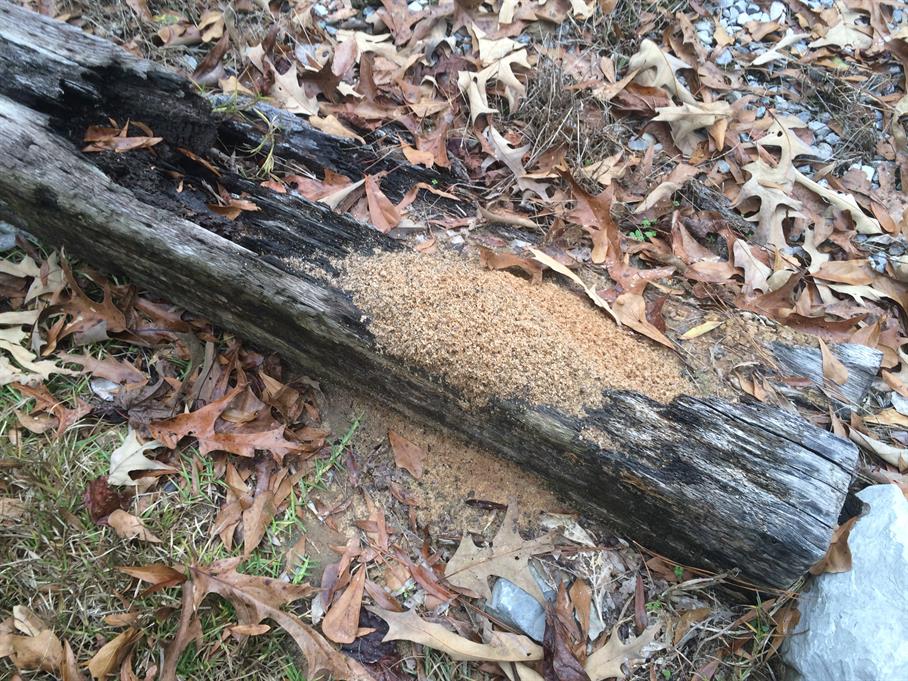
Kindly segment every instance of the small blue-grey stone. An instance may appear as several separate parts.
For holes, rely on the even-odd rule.
[[[545,628],[545,611],[535,598],[508,580],[500,578],[495,583],[492,590],[492,598],[487,604],[487,609],[502,620],[506,624],[518,629],[537,642],[541,642],[544,636]]]
[[[762,119],[766,114],[767,110],[765,106],[759,106],[756,111],[756,115],[757,119]]]
[[[747,13],[742,13],[737,16],[736,22],[738,25],[743,26],[754,19]]]
[[[808,123],[812,120],[813,116],[810,111],[802,111],[797,114],[797,116],[803,123]]]
[[[774,0],[770,6],[769,15],[772,20],[776,21],[782,18],[786,13],[786,8],[784,4],[778,0]]]
[[[628,142],[628,146],[631,150],[636,151],[645,151],[649,148],[650,144],[647,140],[640,137],[632,137]]]
[[[329,10],[324,6],[320,4],[315,4],[312,8],[314,13],[320,17],[324,17],[329,14]]]
[[[839,135],[834,132],[830,131],[825,137],[825,142],[831,145],[836,145],[840,143],[841,139]]]
[[[829,144],[824,142],[820,144],[816,147],[818,155],[820,158],[825,160],[831,158],[833,154],[833,149]]]
[[[700,40],[706,45],[712,45],[713,39],[712,35],[707,31],[699,31],[697,34]]]
[[[740,11],[735,7],[733,7],[728,10],[728,20],[731,24],[736,21],[740,13]],[[727,24],[726,27],[727,29]]]
[[[721,66],[725,66],[731,63],[733,58],[731,53],[727,48],[721,52],[716,59],[716,64]]]
[[[728,162],[724,160],[720,160],[717,164],[717,167],[721,173],[726,173],[730,172],[730,166]]]

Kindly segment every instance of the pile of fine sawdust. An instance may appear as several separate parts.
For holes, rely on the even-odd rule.
[[[340,282],[371,320],[370,328],[385,351],[438,374],[462,391],[470,402],[479,406],[493,396],[527,399],[531,403],[552,405],[572,413],[581,413],[583,405],[599,405],[603,388],[636,390],[663,402],[692,388],[682,376],[679,360],[671,353],[617,327],[606,315],[581,297],[553,283],[533,284],[507,272],[492,272],[454,256],[439,257],[409,252],[348,258]]]

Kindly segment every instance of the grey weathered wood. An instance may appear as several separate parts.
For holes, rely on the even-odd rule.
[[[782,369],[791,375],[806,378],[814,385],[824,390],[833,400],[853,408],[861,406],[875,378],[879,372],[883,356],[882,352],[863,345],[847,343],[830,345],[830,350],[848,370],[848,379],[842,386],[826,380],[823,374],[822,357],[819,347],[796,346],[776,342],[770,344],[770,349]]]
[[[175,109],[191,123],[172,123],[175,136],[192,126],[206,145],[204,110],[184,83],[170,75],[147,76],[152,68],[93,39],[86,43],[75,30],[58,24],[46,31],[48,20],[18,10],[0,0],[0,63],[14,81],[27,84],[22,96],[6,83],[0,89],[0,216],[100,267],[119,272],[267,348],[273,349],[315,376],[351,385],[415,417],[477,442],[539,474],[578,506],[648,547],[683,563],[718,570],[737,568],[746,579],[761,586],[786,587],[826,551],[858,455],[854,446],[780,410],[684,396],[664,406],[632,392],[605,392],[600,406],[580,419],[547,408],[501,399],[481,411],[465,410],[458,394],[443,380],[378,350],[364,317],[342,289],[297,272],[279,251],[288,247],[314,260],[355,250],[396,248],[395,243],[361,224],[301,199],[254,194],[263,207],[255,222],[227,225],[169,194],[166,183],[155,184],[151,167],[135,167],[142,154],[103,159],[82,154],[74,142],[82,133],[72,126],[114,112],[141,120],[141,112],[111,95],[110,59],[116,60],[116,77],[141,84],[142,103],[164,113],[172,96],[186,97]],[[96,108],[61,116],[67,98]],[[170,140],[157,149],[156,164],[167,163]],[[72,89],[97,92],[87,99],[66,94]],[[67,57],[70,42],[80,43],[80,55]],[[12,17],[31,28],[7,26]],[[240,186],[240,178],[223,178]]]

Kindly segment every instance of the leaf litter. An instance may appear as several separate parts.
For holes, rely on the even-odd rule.
[[[157,16],[143,3],[75,3],[57,18],[115,37],[128,50],[170,63],[236,98],[268,96],[331,133],[354,140],[378,131],[387,151],[454,170],[479,190],[477,217],[456,224],[445,217],[423,222],[415,244],[441,250],[466,244],[464,260],[405,255],[399,264],[354,262],[345,277],[387,350],[440,372],[476,406],[490,397],[479,387],[500,379],[505,395],[578,413],[597,401],[602,386],[647,387],[661,400],[696,387],[706,393],[740,394],[793,409],[800,378],[780,373],[765,352],[765,342],[780,336],[819,349],[828,389],[849,379],[833,352],[835,343],[857,342],[882,351],[884,371],[868,417],[841,424],[814,401],[808,414],[851,437],[866,451],[862,478],[905,483],[906,423],[890,415],[905,387],[903,341],[905,219],[904,36],[889,5],[874,9],[852,1],[832,11],[812,2],[783,3],[785,12],[734,22],[718,7],[691,4],[546,2],[538,6],[508,0],[490,5],[444,3],[410,10],[399,0],[365,12],[342,0],[318,7],[239,2],[230,11],[188,6]],[[68,315],[6,317],[0,379],[21,400],[8,438],[12,444],[82,432],[86,416],[126,417],[135,430],[122,468],[98,468],[86,495],[91,524],[121,513],[143,519],[170,482],[195,495],[209,472],[225,487],[211,535],[251,559],[301,512],[335,525],[361,503],[313,495],[302,507],[292,492],[308,476],[323,482],[343,470],[354,490],[358,468],[344,452],[325,474],[329,434],[320,428],[314,389],[270,384],[267,394],[284,394],[279,408],[266,397],[264,358],[233,344],[203,367],[179,335],[154,332],[150,342],[167,348],[154,363],[133,345],[126,364],[84,362],[54,350],[92,339],[130,344],[125,331],[135,311],[150,328],[170,328],[146,306],[121,312],[113,303],[123,293],[92,276],[83,280],[97,295],[87,296],[60,259],[30,255],[2,266],[14,315],[61,303]],[[422,480],[399,478],[390,489],[402,522],[395,528],[361,507],[358,528],[369,548],[343,548],[322,582],[338,637],[369,638],[353,614],[367,594],[382,594],[382,607],[399,600],[489,645],[497,635],[449,599],[444,567],[457,540],[438,530],[437,544],[402,539],[426,518],[408,490],[436,480],[441,463],[429,452],[418,462],[411,453],[397,462]],[[340,205],[392,236],[419,216],[413,204],[393,204],[381,190],[379,177],[306,179],[294,169],[268,171],[267,186]],[[154,155],[165,141],[137,122],[102,121],[86,132],[90,152]],[[593,596],[590,619],[600,632],[618,602],[636,594],[636,573],[611,592],[601,589],[619,559],[605,550],[594,560],[578,553]],[[617,674],[658,636],[654,623],[633,641],[617,628],[587,656],[586,674]],[[72,366],[115,384],[104,399],[44,405],[35,388],[79,378]],[[775,650],[740,635],[727,649],[685,650],[708,656],[687,672],[707,679],[746,645],[753,660]],[[676,600],[677,590],[642,612],[689,624],[703,605]],[[462,346],[428,313],[439,311],[463,324],[485,352]],[[123,634],[95,666],[104,672],[139,656]],[[240,222],[257,205],[220,193],[210,208]],[[686,584],[670,565],[653,557],[645,573],[674,586]],[[578,276],[580,288],[556,293],[546,267]],[[784,629],[785,599],[753,612]],[[540,287],[501,270],[483,274],[473,263],[479,251],[488,268],[523,269]],[[22,509],[16,485],[3,490],[10,517]],[[473,524],[471,546],[494,553],[497,542],[474,544],[489,528]],[[197,442],[202,450],[187,470],[176,454]],[[440,263],[447,280],[409,278]],[[439,337],[457,349],[457,362],[434,352]],[[578,676],[581,670],[567,658],[562,671],[545,668],[545,674]],[[551,75],[555,64],[560,100],[539,84]],[[677,350],[677,356],[633,338],[632,331]],[[45,344],[36,346],[20,329],[38,325]],[[211,343],[212,331],[195,319],[192,330]],[[240,638],[258,630],[249,622],[232,626]],[[606,211],[586,209],[608,190]],[[238,161],[259,176],[256,156]],[[59,13],[53,3],[35,3],[44,13]],[[168,447],[142,450],[155,436]],[[57,669],[73,657],[52,655]],[[187,616],[187,642],[196,628]],[[660,594],[648,580],[644,594]]]

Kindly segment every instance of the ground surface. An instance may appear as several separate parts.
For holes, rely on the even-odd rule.
[[[543,270],[529,247],[570,268],[624,323],[617,343],[646,358],[675,349],[659,379],[731,398],[743,395],[792,409],[859,441],[867,453],[859,480],[903,480],[897,469],[908,467],[908,376],[904,368],[906,214],[908,17],[897,3],[618,1],[452,3],[268,2],[47,2],[30,5],[190,75],[204,90],[228,93],[227,115],[246,115],[243,97],[267,97],[331,134],[364,138],[457,176],[456,195],[481,207],[458,219],[389,200],[373,188],[354,188],[344,204],[352,214],[428,254],[455,251],[464,262],[534,278]],[[557,603],[561,642],[581,661],[609,640],[628,642],[660,623],[654,644],[642,648],[634,678],[772,679],[767,659],[792,621],[786,598],[734,608],[710,591],[716,581],[628,547],[599,527],[583,534],[565,517],[545,518],[566,511],[539,483],[506,465],[328,386],[318,386],[201,321],[81,268],[68,278],[52,258],[20,242],[3,269],[3,350],[13,358],[3,369],[0,540],[11,560],[0,568],[0,670],[40,679],[34,667],[71,679],[86,662],[95,679],[114,672],[124,678],[304,678],[306,666],[333,660],[335,677],[352,673],[343,662],[295,648],[283,625],[267,630],[243,609],[251,592],[278,601],[315,630],[293,629],[307,641],[358,639],[347,651],[385,678],[472,678],[503,673],[491,663],[461,663],[417,644],[377,645],[386,625],[359,604],[409,608],[473,640],[490,641],[482,604],[445,573],[463,533],[492,546],[508,503],[530,541],[560,523],[561,536],[539,556],[538,571],[572,587]],[[804,380],[781,373],[765,347],[774,340],[817,346],[817,339],[861,343],[882,351],[884,369],[870,399],[852,414],[828,409],[842,369],[824,359],[825,383],[808,396]],[[582,407],[604,361],[557,355],[539,367],[541,380],[511,383],[529,399]],[[285,163],[265,145],[228,164],[274,189],[323,200],[351,184]],[[287,593],[274,582],[243,583],[226,598],[205,594],[202,585],[228,555],[239,559],[239,573],[324,587],[320,593]],[[439,358],[419,354],[427,339],[422,327],[415,336],[388,336],[387,350],[430,365]],[[158,466],[121,447],[131,429],[168,445],[146,453]],[[153,154],[152,134],[135,121],[124,133],[137,139],[132,153]],[[242,222],[243,199],[220,194],[216,211]],[[530,318],[524,324],[564,334],[571,321]],[[545,391],[566,370],[572,381],[569,393]],[[88,354],[103,362],[74,364],[63,352]],[[180,589],[201,602],[197,610],[181,604]],[[112,132],[95,142],[108,151],[118,144]],[[488,365],[467,366],[473,381]],[[561,668],[553,679],[580,679]]]

